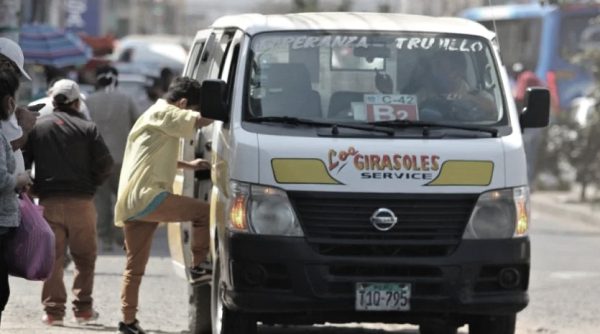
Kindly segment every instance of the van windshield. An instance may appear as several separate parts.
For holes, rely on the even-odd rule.
[[[262,33],[254,37],[251,46],[252,53],[248,89],[246,120],[264,117],[290,117],[323,121],[344,121],[348,123],[373,123],[398,120],[432,122],[448,124],[498,126],[507,124],[500,84],[494,59],[487,40],[470,36],[426,33],[397,34],[331,33],[319,32],[277,33]]]

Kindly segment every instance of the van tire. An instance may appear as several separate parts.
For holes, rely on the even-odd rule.
[[[220,262],[218,258],[214,260],[213,273],[211,306],[212,328],[212,334],[257,334],[257,321],[249,315],[241,312],[228,309],[222,302],[223,289],[222,288],[224,283],[220,281]]]
[[[212,333],[211,310],[211,287],[209,284],[193,285],[188,286],[190,291],[189,298],[189,326],[191,334],[208,334]]]
[[[247,315],[243,314],[239,312],[228,310],[225,306],[224,309],[222,323],[222,329],[220,334],[257,334],[257,325],[256,321],[252,319]]]
[[[419,333],[422,334],[456,334],[457,332],[457,328],[458,327],[447,324],[436,323],[434,324],[420,324],[419,327]]]
[[[484,316],[473,319],[469,324],[469,334],[514,334],[516,329],[516,313],[511,315]]]

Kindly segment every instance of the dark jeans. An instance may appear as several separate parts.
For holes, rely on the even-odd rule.
[[[6,264],[4,257],[4,248],[6,242],[10,237],[14,228],[10,228],[0,227],[0,323],[1,321],[1,316],[8,301],[10,293],[9,283],[8,276],[8,272]]]

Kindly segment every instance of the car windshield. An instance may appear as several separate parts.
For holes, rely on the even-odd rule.
[[[444,124],[482,125],[494,126],[507,124],[496,66],[487,40],[469,36],[459,35],[419,33],[401,34],[328,33],[324,32],[303,33],[265,33],[255,36],[251,45],[252,55],[248,89],[248,106],[245,120],[255,120],[260,117],[292,117],[323,121],[340,121],[362,123],[372,123],[397,120],[434,122]]]

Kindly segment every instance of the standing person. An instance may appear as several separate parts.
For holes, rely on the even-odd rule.
[[[527,128],[523,130],[523,138],[527,164],[527,173],[530,189],[534,190],[537,172],[537,168],[539,149],[542,144],[544,130],[541,128]],[[526,98],[528,87],[545,87],[545,85],[533,71],[524,67],[521,63],[517,63],[513,66],[513,70],[516,74],[516,81],[512,92],[519,114],[521,114],[527,103]]]
[[[88,97],[86,101],[90,111],[90,115],[105,141],[115,162],[113,171],[107,181],[99,187],[95,198],[95,202],[98,213],[98,232],[105,251],[112,251],[114,243],[123,244],[122,232],[114,225],[114,210],[119,182],[119,177],[128,134],[139,114],[136,104],[130,96],[116,90],[118,83],[118,70],[110,65],[98,69],[96,75],[96,91]]]
[[[33,188],[34,193],[39,196],[41,205],[45,208],[44,215],[55,234],[56,242],[56,260],[52,275],[43,285],[42,298],[45,313],[42,320],[45,324],[53,326],[62,325],[64,316],[67,296],[63,278],[63,265],[65,248],[68,244],[75,266],[73,311],[76,321],[82,325],[95,321],[99,315],[93,308],[92,296],[96,255],[96,211],[93,200],[96,189],[110,174],[113,162],[108,149],[94,123],[84,120],[79,112],[80,102],[80,93],[77,83],[66,78],[55,83],[52,93],[55,109],[52,114],[40,117],[29,137],[25,152],[27,162],[36,164],[35,182]]]
[[[4,131],[0,129],[0,250],[3,249],[5,242],[10,239],[14,230],[20,223],[20,217],[18,203],[15,191],[19,192],[29,185],[31,181],[26,173],[16,173],[16,164],[12,148],[9,142],[4,135]],[[7,120],[14,112],[16,108],[16,95],[19,85],[19,80],[13,71],[0,70],[0,120]],[[7,303],[10,293],[7,268],[5,263],[4,256],[0,256],[0,324],[3,311]]]
[[[25,172],[25,167],[21,149],[25,144],[29,133],[35,124],[37,113],[33,113],[22,107],[17,107],[14,113],[12,113],[8,119],[0,121],[0,125],[6,138],[7,138],[13,148],[18,172]],[[24,69],[24,58],[23,53],[19,45],[13,41],[7,38],[0,37],[0,70],[13,72],[16,77],[22,76],[28,80],[32,80]]]
[[[201,88],[198,82],[189,78],[177,78],[170,85],[164,99],[160,99],[140,116],[129,134],[122,167],[116,209],[116,224],[123,227],[124,231],[127,260],[123,278],[121,296],[123,319],[118,325],[119,333],[126,334],[144,334],[136,317],[140,284],[149,257],[153,235],[159,222],[193,221],[192,251],[194,268],[189,269],[192,279],[199,282],[210,279],[210,273],[199,266],[207,257],[209,244],[209,204],[203,201],[173,194],[172,185],[174,181],[177,168],[206,169],[211,167],[205,160],[199,159],[189,162],[177,161],[180,138],[193,139],[197,128],[211,124],[212,120],[202,118],[199,112]]]
[[[46,91],[47,96],[36,100],[29,103],[28,107],[32,108],[34,107],[39,108],[39,112],[40,116],[49,115],[54,111],[54,107],[52,99],[52,89],[55,83],[66,78],[58,77],[50,81],[47,92]],[[84,94],[80,94],[80,106],[79,111],[83,116],[83,118],[87,120],[91,120],[90,113],[86,103],[86,98]]]

